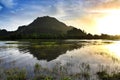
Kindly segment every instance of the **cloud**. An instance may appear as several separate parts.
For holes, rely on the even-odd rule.
[[[87,32],[93,33],[94,34],[98,33],[99,34],[96,30],[97,30],[96,24],[97,26],[97,20],[101,18],[106,16],[107,14],[115,12],[114,13],[120,14],[120,0],[78,0],[76,5],[75,3],[73,7],[73,4],[71,4],[75,2],[73,2],[69,5],[72,7],[68,7],[68,4],[67,6],[65,2],[64,4],[67,8],[66,9],[68,10],[63,9],[66,11],[64,12],[68,14],[65,15],[68,16],[65,20],[64,18],[64,22],[67,24],[72,25],[78,28],[85,30]],[[70,9],[70,13],[69,11]],[[72,19],[71,17],[72,15]]]
[[[36,18],[40,16],[45,16],[47,15],[55,17],[58,19],[62,20],[60,21],[68,20],[72,18],[76,18],[82,15],[83,15],[83,11],[82,7],[77,7],[83,4],[77,2],[77,1],[70,0],[70,2],[68,1],[67,3],[66,1],[64,2],[59,1],[55,3],[57,4],[49,4],[46,6],[38,4],[39,5],[35,4],[26,4],[21,6],[21,7],[11,11],[11,15],[7,16],[7,19],[10,20],[6,22],[10,22],[5,24],[9,24],[10,27],[14,27],[14,29],[12,28],[6,28],[9,30],[13,30],[11,29],[15,30],[18,26],[25,24],[27,24],[34,20]],[[16,25],[13,25],[13,23],[16,23]],[[3,26],[5,26],[4,24]]]
[[[0,4],[4,5],[5,7],[10,8],[14,7],[14,5],[18,5],[20,7],[16,7],[16,8],[9,11],[8,9],[7,12],[6,10],[7,14],[1,14],[8,17],[2,18],[2,19],[4,20],[0,21],[0,25],[8,29],[9,30],[13,30],[17,29],[17,27],[21,25],[28,24],[32,21],[37,17],[42,16],[46,16],[46,15],[55,17],[61,21],[65,22],[68,25],[72,25],[78,28],[84,29],[85,31],[89,32],[93,32],[96,20],[98,18],[105,16],[104,14],[110,11],[109,9],[119,9],[120,7],[120,0],[21,0],[22,3],[16,3],[16,0],[0,0]],[[1,10],[3,8],[1,7],[0,7]],[[5,20],[4,19],[7,19],[7,21]],[[7,26],[9,27],[6,27]]]
[[[0,0],[0,3],[4,6],[8,8],[11,8],[16,4],[14,0]]]
[[[116,0],[68,0],[70,1],[66,0],[60,0],[62,1],[57,1],[59,2],[55,4],[54,7],[56,7],[56,11],[53,12],[57,12],[53,15],[59,17],[61,17],[63,19],[68,19],[79,18],[77,17],[82,18],[85,16],[93,14],[101,14],[98,12],[93,10],[99,10],[99,7],[103,7],[101,6],[106,5],[109,3],[109,4],[114,2],[114,3],[118,3],[118,1],[116,2]],[[110,7],[113,5],[109,6]],[[117,4],[113,4],[115,5]]]
[[[2,10],[2,8],[4,7],[0,6],[0,10]]]
[[[109,10],[114,9],[120,9],[120,0],[106,0],[102,3],[100,3],[100,4],[95,6],[91,8],[88,9],[90,10],[91,9],[94,13],[94,11],[97,12],[102,12],[103,9],[103,12],[109,11]],[[106,10],[107,11],[105,11],[105,10]]]
[[[88,12],[88,8],[92,8],[98,4],[99,3],[95,0],[68,0],[70,1],[66,0],[61,0],[59,1],[55,0],[55,3],[54,4],[49,2],[49,5],[46,1],[42,1],[42,4],[38,3],[40,2],[34,1],[34,3],[31,3],[21,4],[21,7],[11,11],[11,14],[13,15],[10,15],[6,18],[9,20],[7,24],[9,24],[9,26],[14,27],[14,29],[12,28],[7,29],[9,28],[6,29],[11,30],[13,29],[14,30],[19,26],[30,22],[36,18],[37,17],[41,16],[45,16],[47,15],[55,17],[60,20],[67,23],[69,25],[71,25],[81,28],[81,25],[85,26],[81,23],[83,22],[85,25],[85,22],[89,23],[90,21],[91,25],[93,24],[92,20],[89,19],[92,17],[87,18],[86,15],[87,15],[91,16],[89,15],[92,13]],[[5,0],[11,3],[9,4],[12,6],[14,5],[14,1],[12,0]],[[79,23],[77,24],[82,24],[80,25],[76,25],[75,21]],[[0,1],[4,1],[4,3],[5,5],[5,1],[4,0],[0,0]],[[16,25],[13,25],[13,23],[16,23]],[[8,5],[7,3],[6,1],[6,5]],[[101,0],[98,1],[102,2]],[[3,26],[5,26],[4,24]]]
[[[109,0],[103,4],[97,7],[102,8],[108,9],[113,8],[120,8],[120,0]]]

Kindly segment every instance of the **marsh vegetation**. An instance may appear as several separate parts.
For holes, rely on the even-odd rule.
[[[0,79],[3,80],[119,80],[120,76],[119,71],[120,71],[120,67],[119,62],[120,64],[119,53],[119,49],[114,48],[115,46],[119,46],[119,41],[101,40],[48,40],[21,40],[19,41],[0,41]]]

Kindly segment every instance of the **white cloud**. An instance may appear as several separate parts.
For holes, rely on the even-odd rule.
[[[16,3],[15,4],[14,0],[0,0],[0,3],[6,7],[9,8],[13,7]]]
[[[0,6],[0,10],[2,10],[2,8],[4,7]]]
[[[2,27],[6,27],[7,30],[13,30],[17,29],[17,27],[22,25],[24,24],[28,24],[36,18],[42,16],[48,16],[46,15],[56,17],[58,19],[62,21],[67,20],[72,18],[76,18],[82,15],[83,11],[83,7],[84,5],[79,1],[81,0],[77,1],[70,0],[70,2],[66,2],[68,1],[64,2],[58,1],[56,4],[44,6],[42,5],[35,5],[29,4],[23,5],[20,9],[16,9],[10,12],[14,15],[12,15],[7,17],[7,19],[9,19],[6,24],[2,24],[1,22]],[[13,1],[14,0],[7,0],[9,1],[13,4],[14,4]],[[4,1],[5,0],[0,0],[0,1]],[[14,23],[16,24],[13,24]],[[7,24],[9,25],[6,25]]]
[[[92,22],[93,16],[89,18],[90,14],[95,16],[97,14],[93,11],[94,12],[90,11],[95,9],[93,8],[95,8],[99,9],[96,7],[102,4],[106,4],[111,2],[115,0],[71,0],[67,1],[69,0],[61,0],[59,1],[58,1],[54,4],[48,4],[47,6],[40,4],[36,4],[32,3],[28,4],[23,4],[19,5],[22,7],[18,8],[17,8],[11,11],[10,15],[9,15],[4,19],[10,20],[8,21],[4,20],[0,21],[0,25],[8,30],[16,30],[18,26],[25,25],[23,24],[28,24],[36,18],[40,16],[46,16],[46,15],[55,17],[61,21],[62,21],[68,24],[68,25],[72,25],[78,27],[78,28],[82,28],[81,26],[82,24],[83,28],[84,29],[88,30],[88,24],[87,26],[85,25],[87,27],[85,28],[83,24],[84,24],[84,22],[81,22],[80,24],[81,19],[82,19],[86,22],[86,21],[91,24],[92,24]],[[0,0],[0,3],[5,6],[9,8],[14,7],[12,6],[16,5],[15,0]],[[1,5],[0,8],[1,9],[2,9]],[[118,0],[116,0],[116,1],[120,1]],[[94,13],[96,14],[93,14]],[[86,24],[88,23],[85,23]]]

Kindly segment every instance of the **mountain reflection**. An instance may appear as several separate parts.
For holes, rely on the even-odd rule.
[[[44,41],[46,42],[37,42],[33,43],[32,41],[32,44],[28,44],[27,46],[18,46],[18,48],[21,53],[25,53],[28,52],[38,59],[39,60],[45,60],[50,61],[57,58],[59,55],[66,53],[66,51],[71,51],[71,50],[80,48],[84,45],[80,44],[78,46],[77,42],[74,43],[62,41],[63,42],[52,42],[54,41],[50,42]]]

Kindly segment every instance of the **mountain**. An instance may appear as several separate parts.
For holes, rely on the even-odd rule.
[[[73,37],[72,38],[76,37],[78,38],[82,36],[85,36],[86,34],[85,32],[79,29],[75,28],[72,26],[68,26],[62,22],[58,21],[56,18],[47,16],[43,16],[45,17],[40,17],[36,18],[33,22],[27,25],[22,26],[18,27],[19,28],[15,31],[9,32],[9,34],[6,33],[8,32],[4,30],[0,31],[1,36],[4,36],[5,34],[9,36],[6,37],[14,39],[18,38],[22,39],[20,38],[48,38],[46,39],[51,38],[69,38]]]
[[[80,29],[75,28],[73,27],[72,29],[67,31],[67,36],[71,37],[75,38],[74,37],[78,38],[83,37],[87,35],[85,32]],[[72,26],[71,25],[71,27],[72,27]]]
[[[55,18],[47,16],[43,16],[45,17],[39,17],[32,22],[32,23],[27,26],[22,26],[18,28],[17,33],[32,34],[32,33],[41,34],[66,34],[68,30],[72,29],[72,27],[70,27],[63,23],[59,21]]]

